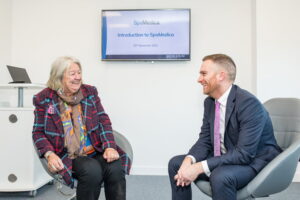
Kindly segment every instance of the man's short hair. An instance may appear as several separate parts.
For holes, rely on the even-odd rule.
[[[236,66],[234,62],[231,57],[228,56],[224,54],[211,54],[213,55],[208,55],[203,58],[202,61],[210,60],[217,64],[218,64],[226,69],[228,73],[230,81],[234,81],[236,77]]]

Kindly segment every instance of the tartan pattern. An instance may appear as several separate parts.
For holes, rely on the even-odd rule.
[[[74,184],[74,180],[72,177],[72,160],[68,157],[66,148],[64,148],[64,132],[59,110],[58,97],[57,92],[49,88],[45,88],[33,97],[33,103],[35,107],[34,114],[35,117],[32,134],[33,140],[37,148],[40,158],[48,151],[53,151],[61,158],[65,168],[58,173],[62,176],[65,184],[73,188]],[[129,174],[131,166],[131,162],[126,153],[116,145],[113,134],[110,120],[107,114],[105,113],[96,88],[89,85],[83,84],[80,88],[84,97],[81,103],[83,114],[83,120],[85,120],[85,124],[92,143],[96,151],[102,153],[105,148],[114,148],[119,152],[121,161],[125,171],[125,173]]]

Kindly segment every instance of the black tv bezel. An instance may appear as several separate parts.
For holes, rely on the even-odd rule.
[[[191,9],[189,8],[166,8],[168,9],[163,8],[161,9],[102,9],[101,12],[101,61],[190,61],[191,59]],[[139,58],[139,56],[144,56],[146,55],[131,55],[132,57],[136,56],[134,57],[136,58],[128,58],[128,55],[118,55],[116,56],[121,57],[123,56],[127,58],[107,58],[103,59],[103,25],[104,27],[103,20],[103,13],[109,11],[153,11],[155,10],[187,10],[189,14],[189,51],[188,58]],[[167,56],[168,55],[162,55],[158,54],[160,55],[152,55],[155,57],[162,56],[160,57]],[[148,57],[151,57],[151,55],[148,55]]]

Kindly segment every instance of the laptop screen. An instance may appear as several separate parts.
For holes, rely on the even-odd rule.
[[[7,65],[8,70],[11,76],[13,81],[9,83],[31,83],[31,81],[29,77],[25,68],[21,68]]]

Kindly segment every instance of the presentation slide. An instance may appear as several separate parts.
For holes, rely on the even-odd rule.
[[[190,15],[189,10],[141,10],[119,11],[106,11],[103,13],[102,24],[102,47],[102,57],[107,58],[114,58],[115,54],[117,58],[145,58],[143,59],[152,58],[161,58],[170,59],[174,58],[183,59],[190,56]]]

